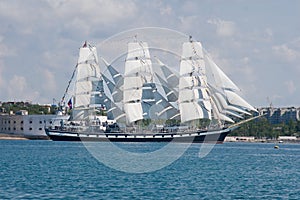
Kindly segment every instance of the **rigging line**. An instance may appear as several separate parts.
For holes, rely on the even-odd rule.
[[[150,59],[146,57],[146,52],[144,48],[143,43],[144,42],[140,41],[138,43],[141,48],[144,55],[142,56],[145,58],[145,62],[141,57],[140,61],[143,67],[144,64],[146,64],[146,67],[145,72],[150,74],[151,78],[150,76],[150,81],[153,82],[153,75],[151,67],[147,61],[146,63],[146,60]],[[148,50],[149,52],[149,47]]]
[[[91,51],[94,58],[95,63],[98,64],[98,63],[95,53],[94,53],[92,48],[94,47],[92,46],[89,44],[88,43],[88,47],[90,51]]]
[[[195,61],[194,59],[191,59],[192,66],[193,68],[193,72],[195,72],[195,66],[197,67],[197,71],[196,71],[198,75],[197,76],[198,80],[199,79],[201,75],[201,77],[206,76],[206,75],[200,67],[202,66],[200,65],[198,60]],[[200,59],[200,56],[198,55],[193,42],[191,42],[191,47],[192,45],[193,52],[195,56],[195,57],[199,57]],[[207,82],[204,80],[203,79],[204,85],[204,87],[207,88],[208,86]],[[202,86],[202,82],[200,80],[200,82]]]
[[[78,64],[76,64],[75,69],[73,71],[71,78],[68,83],[67,87],[63,96],[61,100],[61,104],[63,102],[68,91],[71,83],[75,75],[76,69],[77,71]]]
[[[212,111],[213,114],[216,114],[216,118],[214,119],[216,119],[219,126],[221,127],[222,125],[221,119],[218,107],[217,106],[215,101],[214,100],[212,95],[209,95],[211,104],[213,108]],[[212,87],[208,85],[208,88],[211,89]]]
[[[193,52],[195,57],[198,58],[202,59],[204,58],[202,58],[198,55],[194,45],[194,43],[195,42],[191,41],[191,45],[192,49]],[[198,68],[197,73],[201,74],[199,75],[202,76],[206,76],[205,72],[204,74],[203,72],[199,67],[199,62],[197,58],[196,62],[197,68]],[[203,80],[204,84],[204,89],[207,89],[205,90],[209,89],[208,84],[205,80]],[[207,94],[209,97],[209,101],[212,106],[213,107],[214,107],[212,99],[210,94],[209,93]],[[210,111],[204,106],[203,106],[207,112],[212,112],[213,110],[211,109]],[[192,64],[195,65],[194,61],[196,60],[192,59]],[[201,73],[199,73],[199,68],[201,71]],[[200,80],[201,86],[202,84]],[[197,77],[200,78],[198,75]],[[194,68],[193,70],[195,70]],[[204,98],[203,99],[204,101]]]

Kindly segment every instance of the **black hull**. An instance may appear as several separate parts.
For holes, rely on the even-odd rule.
[[[76,141],[107,142],[170,142],[189,143],[193,142],[194,143],[223,143],[226,136],[230,133],[231,129],[225,129],[218,131],[213,131],[216,133],[205,132],[201,132],[194,134],[183,134],[185,135],[177,134],[168,134],[164,135],[162,134],[151,137],[142,137],[141,135],[137,136],[121,133],[115,133],[94,135],[94,137],[87,135],[81,136],[77,133],[65,132],[55,131],[46,129],[46,133],[51,140],[56,141]]]

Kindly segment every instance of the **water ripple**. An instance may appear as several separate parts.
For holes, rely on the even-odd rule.
[[[135,199],[257,199],[297,199],[300,195],[299,183],[300,179],[300,158],[300,145],[294,144],[288,144],[280,145],[280,149],[274,149],[272,144],[226,143],[222,145],[216,145],[210,154],[202,159],[198,158],[199,145],[194,143],[181,158],[165,168],[152,173],[132,174],[117,171],[104,166],[91,156],[81,143],[41,141],[0,141],[0,169],[0,199]],[[143,144],[122,144],[124,148],[134,150]],[[161,144],[151,144],[148,150],[160,148]]]

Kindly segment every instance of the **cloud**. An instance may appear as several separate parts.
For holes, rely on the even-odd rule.
[[[137,11],[137,8],[134,1],[128,0],[129,1],[115,0],[106,1],[104,0],[89,0],[81,1],[83,0],[62,1],[56,2],[58,1],[53,1],[49,0],[48,2],[58,16],[73,21],[74,25],[91,24],[96,25],[107,24],[111,23],[134,16]]]
[[[60,33],[64,36],[77,35],[77,36],[90,35],[95,29],[99,29],[103,30],[109,27],[116,27],[126,21],[133,18],[138,11],[135,1],[131,0],[124,1],[120,0],[87,0],[83,1],[79,0],[51,0],[35,1],[29,0],[27,1],[0,1],[0,19],[11,23],[9,26],[13,28],[18,28],[18,34],[35,34],[39,31],[41,36],[43,31],[54,34]]]
[[[1,58],[13,55],[15,54],[15,52],[14,48],[10,47],[8,47],[5,43],[5,37],[1,35],[0,36],[0,58]]]
[[[291,48],[286,44],[282,44],[282,45],[273,46],[272,49],[275,55],[277,55],[284,59],[284,60],[288,61],[292,62],[290,61],[295,61],[300,59],[300,52],[296,50]]]
[[[264,32],[264,37],[265,35],[266,40],[270,41],[273,37],[273,32],[271,28],[266,28]]]
[[[39,93],[31,88],[29,86],[25,77],[17,75],[14,75],[10,81],[8,83],[6,87],[6,91],[10,100],[22,101],[23,100],[30,100],[37,101],[38,97],[39,97]]]
[[[178,17],[180,25],[180,29],[185,32],[188,33],[192,33],[195,25],[198,20],[198,16],[194,15],[190,16],[180,16]]]
[[[166,7],[160,8],[160,14],[163,15],[171,15],[172,13],[172,9],[168,4]]]
[[[236,26],[234,22],[232,21],[227,21],[219,19],[210,19],[206,21],[208,22],[206,23],[214,25],[216,26],[216,31],[217,35],[224,37],[229,37],[233,36],[236,32]]]
[[[9,47],[5,44],[4,43],[5,39],[4,36],[0,35],[0,83],[1,97],[3,96],[1,95],[5,95],[6,85],[6,81],[5,72],[7,67],[5,65],[5,58],[8,56],[14,55],[15,53],[13,48],[7,48]],[[1,102],[1,99],[0,100]]]
[[[254,84],[251,98],[256,102],[265,99],[265,94],[270,93],[279,94],[288,87],[293,91],[291,82],[285,83],[278,81],[278,76],[285,80],[290,80],[296,85],[300,69],[300,40],[297,34],[297,12],[293,15],[288,15],[298,7],[294,4],[281,3],[277,7],[285,17],[278,16],[278,9],[257,9],[256,3],[240,1],[227,2],[201,1],[170,1],[156,0],[152,1],[120,0],[38,0],[14,0],[12,1],[0,1],[0,80],[1,100],[11,98],[30,99],[48,102],[54,97],[62,95],[76,63],[79,47],[84,40],[89,40],[93,44],[99,44],[107,38],[119,32],[133,28],[146,27],[152,26],[170,28],[189,35],[202,42],[204,47],[216,62],[236,84],[248,93],[250,85]],[[27,87],[22,90],[18,90],[11,80],[15,79]],[[280,102],[284,104],[292,99],[286,89],[286,99],[282,98]],[[299,95],[295,92],[293,101],[299,104]],[[261,3],[262,8],[269,8],[271,3]],[[104,52],[101,46],[97,46],[99,55]],[[260,95],[255,94],[255,86],[257,90]],[[47,84],[51,87],[46,92]],[[285,28],[281,29],[284,22]]]
[[[54,74],[47,69],[45,69],[43,73],[44,78],[43,85],[43,89],[47,91],[48,92],[54,93],[56,91],[57,87]]]

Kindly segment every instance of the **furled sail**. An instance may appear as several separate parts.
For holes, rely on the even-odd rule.
[[[194,42],[190,41],[183,44],[182,55],[180,65],[179,91],[179,96],[178,100],[181,118],[181,122],[185,122],[198,119],[206,118],[211,119],[211,109],[212,109],[206,77],[205,65],[203,55],[202,46],[200,42]]]

